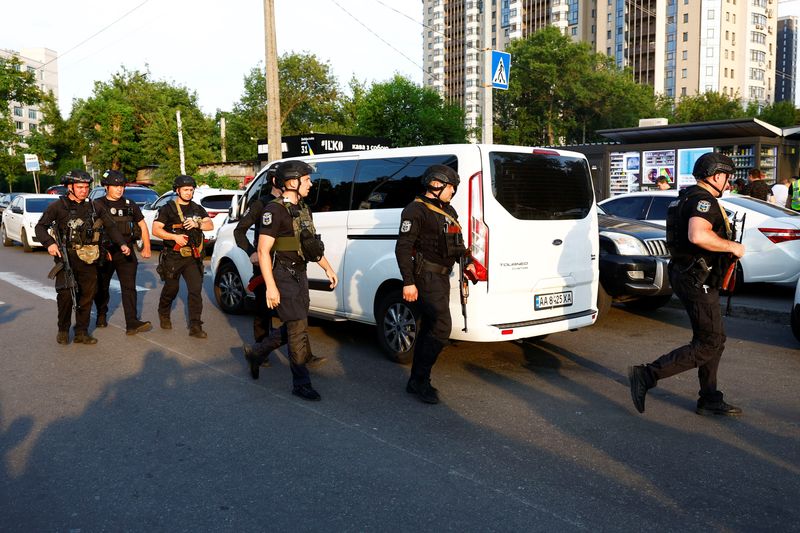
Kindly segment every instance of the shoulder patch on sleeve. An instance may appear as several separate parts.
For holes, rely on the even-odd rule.
[[[270,226],[272,222],[272,213],[268,211],[265,211],[262,216],[261,225],[264,226]]]
[[[700,201],[699,201],[696,208],[698,212],[704,213],[708,212],[711,206],[710,202],[706,200],[702,200]]]
[[[402,233],[408,233],[411,229],[412,225],[412,221],[410,220],[403,220],[401,224],[400,231]]]

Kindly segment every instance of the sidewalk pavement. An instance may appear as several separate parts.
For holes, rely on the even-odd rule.
[[[794,299],[795,286],[781,286],[763,283],[755,283],[743,286],[740,291],[734,294],[731,299],[731,311],[729,316],[788,325],[790,324],[790,315]],[[684,308],[676,296],[667,304],[673,307]],[[727,305],[728,295],[721,295],[721,305],[724,316]]]

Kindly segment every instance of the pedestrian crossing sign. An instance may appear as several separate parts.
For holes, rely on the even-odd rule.
[[[507,90],[508,88],[510,75],[511,55],[508,53],[495,50],[492,50],[491,63],[491,73],[492,77],[491,82],[492,87],[495,88]]]

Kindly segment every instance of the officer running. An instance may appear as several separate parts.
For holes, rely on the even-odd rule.
[[[148,321],[140,321],[137,315],[137,303],[136,280],[138,262],[135,252],[125,253],[107,237],[101,242],[101,253],[107,255],[99,260],[97,290],[94,300],[97,313],[96,328],[108,327],[107,316],[110,296],[109,287],[115,271],[121,287],[121,300],[125,316],[127,335],[133,335],[151,330],[153,325]],[[106,195],[94,201],[95,210],[101,215],[107,214],[114,222],[130,250],[134,249],[136,241],[141,240],[143,244],[141,253],[143,258],[150,258],[151,252],[149,232],[140,209],[135,202],[124,196],[126,181],[122,173],[115,170],[107,170],[102,174],[101,185],[106,186]]]
[[[409,302],[418,302],[422,318],[422,325],[415,345],[411,374],[406,387],[407,393],[416,394],[421,401],[431,404],[439,403],[438,390],[430,384],[431,371],[441,351],[448,342],[452,326],[449,303],[450,295],[450,284],[449,277],[454,264],[467,253],[455,209],[449,204],[460,182],[457,172],[446,165],[431,165],[421,179],[426,190],[425,194],[416,198],[402,212],[399,236],[396,245],[395,254],[403,280],[403,299]],[[476,269],[470,261],[466,268],[474,275]]]
[[[310,175],[313,171],[312,167],[301,161],[288,161],[279,164],[276,170],[275,183],[282,191],[281,197],[269,202],[263,210],[258,243],[258,261],[266,287],[265,294],[268,308],[277,310],[278,316],[286,326],[285,338],[281,333],[281,329],[273,329],[267,338],[251,346],[244,345],[244,353],[249,365],[252,379],[258,379],[260,366],[273,350],[288,342],[290,366],[293,380],[293,394],[307,400],[321,400],[320,395],[312,386],[307,366],[311,353],[307,331],[309,303],[309,291],[306,270],[308,262],[316,262],[324,269],[332,290],[337,284],[337,277],[324,255],[324,247],[315,230],[310,210],[302,201],[308,194],[312,186]]]
[[[669,271],[671,286],[687,310],[692,325],[693,337],[690,344],[677,348],[649,364],[630,367],[628,372],[633,403],[640,413],[644,412],[647,389],[655,388],[657,381],[697,367],[700,389],[696,409],[697,414],[736,416],[742,413],[741,409],[726,403],[717,387],[717,372],[726,339],[720,310],[719,289],[728,266],[733,258],[741,258],[745,252],[744,246],[735,241],[727,215],[717,200],[722,194],[735,170],[733,161],[721,153],[706,153],[696,161],[693,172],[698,184],[681,191],[679,198],[669,206],[667,217],[667,242],[671,252]]]
[[[173,329],[170,316],[172,305],[179,291],[179,280],[182,276],[188,290],[189,326],[189,335],[198,338],[206,338],[207,334],[202,328],[202,295],[204,240],[203,231],[213,230],[213,223],[204,208],[192,201],[197,182],[191,176],[180,175],[173,181],[173,189],[177,197],[160,208],[157,216],[152,225],[153,235],[163,240],[163,248],[159,257],[158,272],[164,282],[158,305],[158,312],[161,329]]]
[[[72,170],[62,178],[61,183],[67,186],[68,193],[49,205],[40,218],[35,228],[36,237],[54,259],[56,264],[49,277],[55,277],[55,286],[57,294],[58,322],[57,343],[66,345],[70,342],[69,331],[73,306],[75,311],[74,342],[80,344],[96,344],[97,340],[88,333],[91,308],[97,285],[97,261],[100,255],[99,246],[101,230],[105,229],[122,254],[131,254],[130,250],[110,219],[96,212],[92,203],[87,199],[92,179],[85,171]],[[51,226],[55,236],[50,234]]]

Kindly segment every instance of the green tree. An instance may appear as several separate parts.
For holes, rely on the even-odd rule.
[[[514,144],[549,144],[581,142],[597,140],[596,129],[635,126],[641,116],[652,116],[656,109],[656,102],[651,87],[634,82],[629,71],[617,69],[612,58],[593,52],[587,43],[574,42],[553,26],[535,32],[526,39],[511,41],[507,48],[513,58],[509,90],[495,92],[494,105],[495,128],[494,134],[496,141]]]
[[[776,102],[763,108],[759,114],[758,112],[757,118],[777,127],[788,127],[800,124],[800,112],[791,101]]]
[[[466,141],[466,130],[464,126],[464,110],[459,106],[445,103],[437,92],[432,89],[418,86],[403,76],[397,75],[391,80],[381,83],[373,83],[356,110],[356,133],[362,135],[384,137],[393,145],[398,147],[448,143],[461,143]]]
[[[288,53],[281,56],[278,61],[282,135],[294,135],[319,131],[338,133],[342,131],[340,103],[341,91],[328,63],[322,61],[312,54],[302,53]],[[229,159],[251,159],[256,157],[256,139],[267,137],[267,109],[266,82],[263,65],[252,69],[244,78],[244,87],[241,99],[234,106],[233,112],[217,115],[226,117],[227,127],[227,150]]]
[[[22,106],[29,106],[37,103],[44,97],[36,83],[35,75],[23,68],[20,61],[17,57],[13,56],[7,59],[0,58],[0,176],[4,177],[9,189],[13,188],[13,184],[20,176],[24,176],[23,156],[18,149],[20,140],[15,127],[10,107],[11,102],[16,102]]]
[[[734,97],[712,91],[690,96],[683,96],[677,101],[674,111],[674,123],[685,123],[742,118],[748,116],[737,93]]]

